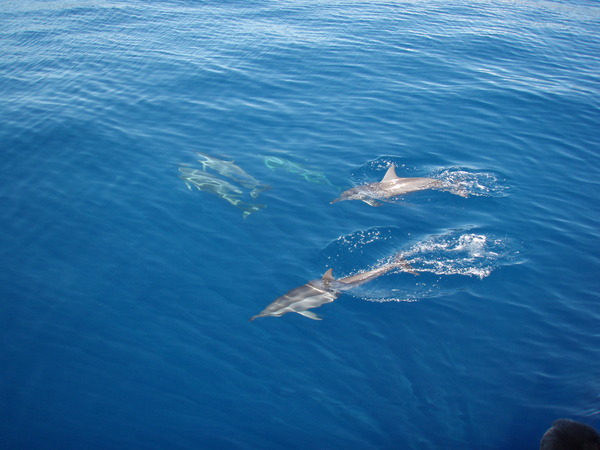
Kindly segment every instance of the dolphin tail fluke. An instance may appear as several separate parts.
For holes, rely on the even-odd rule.
[[[399,268],[404,271],[417,276],[421,274],[415,270],[402,255],[398,255],[394,258],[394,262],[397,266]]]
[[[261,204],[249,204],[241,202],[236,205],[236,206],[241,209],[242,209],[242,213],[244,220],[252,214],[258,211],[267,207],[267,205]]]

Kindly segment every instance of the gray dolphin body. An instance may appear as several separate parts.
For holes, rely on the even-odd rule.
[[[212,169],[221,175],[226,177],[238,183],[244,187],[250,190],[250,194],[252,198],[256,199],[261,192],[270,189],[270,187],[261,183],[261,182],[246,172],[232,161],[223,160],[201,152],[197,152],[197,155],[202,158],[199,162],[203,165],[204,171],[208,167]]]
[[[334,302],[343,292],[368,282],[394,269],[401,269],[412,274],[419,275],[401,256],[397,255],[393,262],[374,269],[336,280],[332,277],[332,269],[328,270],[320,279],[313,280],[304,285],[291,290],[271,303],[260,313],[252,317],[250,321],[260,317],[272,316],[279,317],[289,312],[295,312],[314,320],[322,320],[319,316],[308,309],[316,308],[326,303]]]
[[[337,198],[330,202],[333,203],[345,200],[360,200],[372,206],[381,206],[381,203],[376,200],[380,199],[384,199],[412,192],[438,187],[442,184],[440,180],[429,178],[401,178],[396,175],[395,170],[395,166],[391,165],[381,181],[358,186],[345,191]]]

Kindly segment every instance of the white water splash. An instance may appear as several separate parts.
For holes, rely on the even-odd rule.
[[[445,235],[435,236],[414,245],[402,254],[418,272],[429,272],[439,275],[457,275],[474,276],[482,279],[490,275],[495,268],[506,263],[507,251],[507,243],[503,240],[482,234],[468,233],[462,234],[450,233]]]
[[[438,179],[442,182],[442,186],[437,189],[443,190],[465,197],[473,196],[494,197],[502,197],[507,195],[508,187],[502,184],[498,178],[494,173],[484,172],[471,172],[460,169],[446,169],[432,174],[432,177]]]
[[[411,302],[443,295],[451,295],[464,289],[476,279],[483,280],[500,267],[518,263],[519,247],[512,239],[472,230],[453,230],[443,234],[430,236],[414,243],[404,250],[395,245],[407,239],[394,228],[376,228],[357,232],[337,239],[324,252],[324,256],[328,254],[329,265],[340,276],[389,264],[392,258],[399,253],[421,276],[416,276],[406,272],[399,268],[373,281],[348,292],[353,297],[372,302]],[[371,264],[360,264],[360,260],[372,260]],[[399,249],[390,255],[390,248]],[[353,266],[349,271],[348,262]],[[384,249],[386,254],[382,256]]]

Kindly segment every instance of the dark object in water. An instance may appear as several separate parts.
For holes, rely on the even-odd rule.
[[[595,429],[588,425],[568,419],[559,419],[554,421],[552,427],[547,430],[543,436],[540,443],[540,450],[600,450],[600,435]]]

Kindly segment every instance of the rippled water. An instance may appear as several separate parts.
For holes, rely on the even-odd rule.
[[[600,311],[599,244],[600,8],[594,1],[417,1],[381,2],[155,1],[61,2],[52,0],[2,3],[0,39],[0,141],[3,147],[0,252],[4,266],[0,278],[0,437],[7,448],[472,448],[533,449],[554,418],[569,417],[600,428]],[[394,270],[318,309],[320,323],[295,314],[247,321],[280,295],[332,269],[336,279],[380,266],[399,252],[421,275]],[[392,198],[375,208],[357,200],[329,204],[349,187],[379,181],[392,163],[399,177],[432,177],[443,186]]]

